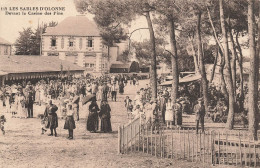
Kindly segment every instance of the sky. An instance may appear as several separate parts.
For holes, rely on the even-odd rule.
[[[67,17],[79,15],[79,14],[76,10],[73,0],[0,0],[0,36],[9,42],[14,43],[19,36],[19,31],[23,31],[23,28],[31,27],[36,30],[38,24],[47,23],[51,21],[55,21],[59,23]],[[149,39],[149,34],[148,30],[141,30],[136,32],[132,35],[131,39],[135,41],[141,41],[144,39]],[[131,25],[129,32],[131,32],[136,29],[142,27],[147,27],[146,21],[144,17],[140,17],[134,22]],[[54,14],[55,11],[51,11],[47,9],[47,12],[51,12],[51,15],[45,15],[46,10],[44,8],[51,8],[56,9],[56,7],[60,7],[60,8],[64,7],[65,10],[60,9],[61,15]],[[28,13],[29,11],[38,13],[42,12],[42,15],[33,15]],[[93,15],[87,14],[86,15],[89,19],[93,20]],[[23,16],[23,12],[27,14]],[[26,8],[31,8],[27,11]],[[38,9],[36,12],[36,7]]]

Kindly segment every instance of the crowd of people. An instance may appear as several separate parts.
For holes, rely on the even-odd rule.
[[[42,135],[50,128],[50,132],[49,136],[57,136],[56,128],[58,127],[58,118],[64,118],[65,122],[64,129],[67,129],[69,133],[69,139],[73,139],[73,131],[76,127],[75,121],[79,121],[79,107],[83,100],[89,96],[92,96],[90,100],[91,102],[89,106],[89,113],[86,126],[88,131],[95,132],[99,130],[103,132],[111,132],[112,128],[110,119],[111,115],[110,116],[111,109],[108,100],[117,101],[117,94],[123,94],[126,85],[136,85],[138,81],[137,77],[128,78],[128,76],[120,75],[109,75],[98,77],[90,76],[78,78],[73,78],[69,80],[54,79],[52,80],[41,80],[36,83],[27,82],[15,83],[3,86],[0,89],[0,104],[1,114],[4,108],[6,113],[11,113],[13,118],[35,118],[33,110],[35,105],[40,106],[45,106],[45,110],[38,116],[41,120]],[[100,107],[98,106],[97,101],[101,102]],[[98,124],[100,119],[100,127]]]

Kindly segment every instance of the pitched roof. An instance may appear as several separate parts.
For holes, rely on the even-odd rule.
[[[126,69],[130,68],[130,65],[128,64],[111,64],[110,68],[115,69],[120,69],[125,68]]]
[[[11,43],[4,39],[0,37],[0,44],[9,45],[13,45]]]
[[[20,73],[41,72],[48,72],[61,71],[61,64],[63,67],[63,71],[69,71],[67,70],[74,71],[83,71],[85,70],[81,67],[70,62],[62,60],[55,56],[6,56],[0,55],[0,71],[3,71],[9,73]]]
[[[100,36],[100,33],[98,28],[95,22],[94,21],[90,21],[87,17],[83,16],[70,16],[65,19],[56,26],[54,27],[48,27],[45,34],[42,35],[59,35],[78,36]]]

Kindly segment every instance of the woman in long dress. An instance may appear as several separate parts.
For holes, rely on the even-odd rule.
[[[98,114],[99,108],[97,104],[95,99],[94,98],[89,106],[89,113],[87,121],[87,130],[91,132],[96,132],[98,129]]]
[[[102,103],[99,115],[101,120],[101,131],[106,132],[104,133],[108,132],[112,132],[111,122],[110,117],[111,119],[111,113],[110,115],[111,109],[109,105],[106,100],[103,100]]]
[[[98,87],[97,98],[97,100],[101,100],[102,99],[103,91],[103,87],[101,83]]]
[[[173,117],[173,113],[171,100],[170,98],[166,104],[165,120],[166,122],[167,128],[172,128],[172,124],[174,116]]]
[[[20,92],[19,94],[18,92],[17,103],[17,113],[20,118],[27,118],[26,107],[25,108],[26,101],[24,95]]]

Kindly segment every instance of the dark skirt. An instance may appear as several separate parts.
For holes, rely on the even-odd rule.
[[[112,132],[112,130],[110,118],[101,118],[101,131],[106,132]]]
[[[58,126],[58,118],[56,113],[52,113],[54,114],[49,114],[48,117],[48,122],[46,126],[46,128],[51,128],[51,129],[59,127]]]
[[[64,129],[68,129],[69,130],[75,129],[76,127],[75,123],[74,118],[73,116],[67,116],[65,120]]]
[[[122,86],[120,87],[119,88],[119,93],[124,93],[124,87]]]
[[[87,123],[87,130],[90,131],[94,131],[98,130],[98,114],[94,112],[95,113],[91,112],[90,112],[88,116]]]
[[[177,113],[175,114],[176,116],[175,117],[175,121],[176,123],[174,124],[178,125],[182,125],[182,112]]]

